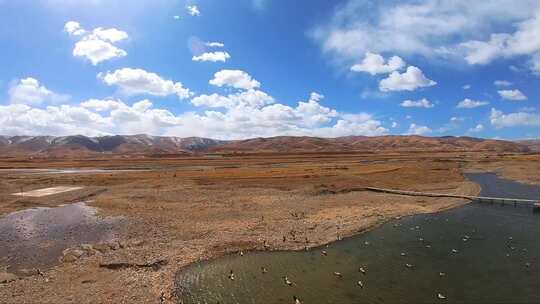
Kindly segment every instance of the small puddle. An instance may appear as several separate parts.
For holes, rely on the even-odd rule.
[[[76,203],[52,208],[35,208],[11,213],[0,219],[0,267],[5,267],[8,272],[20,275],[34,274],[37,267],[42,270],[58,264],[63,250],[85,243],[93,243],[113,241],[120,238],[126,219],[122,217],[109,217],[101,218],[96,216],[97,210],[83,203]]]
[[[294,303],[293,296],[299,297],[303,303],[520,303],[540,303],[540,241],[540,217],[534,214],[531,207],[518,207],[496,204],[472,203],[462,207],[434,214],[417,215],[392,221],[366,233],[316,249],[305,252],[251,252],[242,256],[232,255],[207,262],[196,263],[177,273],[176,288],[180,303],[259,303],[263,304]],[[468,178],[482,185],[482,195],[539,199],[540,187],[525,185],[501,179],[493,174],[469,174]],[[287,277],[294,285],[288,287],[283,276]],[[235,275],[233,281],[228,276],[232,269]],[[264,267],[268,270],[264,274],[260,267]],[[365,274],[358,270],[361,266],[365,270]],[[327,251],[327,255],[320,254],[323,249]]]

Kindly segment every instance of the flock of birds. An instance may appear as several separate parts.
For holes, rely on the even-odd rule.
[[[291,287],[297,285],[286,275],[282,277],[284,284]],[[443,300],[447,299],[446,295],[440,293],[436,293],[436,299]],[[367,275],[366,267],[359,267],[357,271],[363,275]],[[233,270],[230,270],[228,277],[231,281],[235,281],[235,274]],[[333,274],[337,279],[343,279],[343,273],[335,271]],[[302,304],[301,300],[295,295],[293,298],[293,304]],[[361,280],[357,280],[356,285],[360,288],[364,288],[364,282]],[[471,237],[467,235],[462,236],[462,241],[465,242],[469,241]],[[327,256],[329,252],[325,249],[321,250],[321,256]],[[260,269],[262,274],[268,273],[268,269],[263,266]],[[409,269],[414,268],[414,265],[406,262],[405,267]],[[450,253],[453,254],[458,254],[460,250],[452,249]],[[443,272],[439,272],[439,277],[445,277],[447,273]],[[405,257],[407,256],[407,252],[401,252],[399,256]],[[418,226],[411,228],[411,230],[418,230],[421,228]],[[239,251],[239,256],[244,256],[244,251]],[[528,268],[532,265],[529,262],[524,265]],[[418,240],[424,243],[424,239],[420,237]],[[426,244],[426,248],[431,248],[432,245]],[[508,239],[510,243],[514,238],[510,237]],[[369,245],[369,241],[365,241],[364,244]],[[513,250],[513,247],[509,247],[509,248]],[[328,248],[328,244],[326,247]]]
[[[293,282],[286,275],[282,277],[282,278],[285,285],[292,287],[297,285]],[[228,277],[231,281],[235,281],[235,274],[233,270],[230,270]],[[357,271],[363,275],[367,274],[366,267],[359,267]],[[302,304],[301,300],[295,295],[293,297],[293,304]],[[336,278],[343,279],[343,273],[335,271],[333,274]],[[357,280],[356,285],[360,288],[364,288],[364,284],[362,280]],[[441,293],[437,293],[437,298],[441,300],[445,300],[446,296]],[[268,269],[261,265],[261,273],[264,274],[268,273]],[[328,254],[327,250],[321,250],[321,256],[327,256]],[[411,269],[415,266],[406,262],[405,267]],[[442,277],[446,276],[446,272],[439,272],[439,276]],[[400,256],[404,257],[408,255],[404,252],[400,252]],[[453,248],[451,252],[455,254],[459,251]],[[244,257],[244,252],[240,250],[239,255]],[[369,246],[369,242],[366,241],[364,244]],[[418,240],[423,241],[423,239],[421,238]],[[468,236],[465,237],[468,239]]]

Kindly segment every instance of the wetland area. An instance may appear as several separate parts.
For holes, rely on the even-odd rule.
[[[304,303],[475,302],[481,303],[504,302],[534,303],[540,301],[537,289],[540,248],[534,237],[540,232],[539,215],[532,212],[532,207],[470,202],[460,198],[418,197],[366,191],[365,186],[440,193],[535,199],[539,197],[537,155],[459,153],[350,154],[231,156],[213,159],[192,157],[149,159],[73,159],[58,161],[11,160],[1,165],[6,169],[0,178],[1,279],[0,303],[120,303],[292,303],[294,295]],[[36,196],[19,195],[21,187],[27,192],[45,189],[64,189]]]

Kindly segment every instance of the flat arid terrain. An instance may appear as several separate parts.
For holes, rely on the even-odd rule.
[[[0,278],[6,283],[0,284],[0,303],[173,303],[177,301],[174,291],[174,273],[193,262],[254,250],[304,250],[360,233],[396,217],[440,211],[469,203],[465,199],[403,196],[366,191],[365,186],[429,192],[475,195],[480,192],[479,186],[463,177],[465,172],[492,171],[506,178],[533,184],[540,184],[540,156],[535,154],[487,152],[459,152],[341,153],[316,153],[296,153],[206,154],[120,157],[112,155],[60,158],[40,158],[14,157],[0,159],[0,215],[22,221],[21,229],[30,234],[23,210],[36,207],[54,207],[71,203],[86,202],[79,207],[94,210],[84,218],[95,217],[91,231],[102,236],[102,230],[107,232],[108,238],[102,239],[86,235],[75,223],[62,226],[64,231],[55,231],[50,242],[44,241],[36,247],[22,247],[0,259]],[[26,195],[32,191],[53,187],[75,187],[50,189],[47,195]],[[51,210],[43,225],[55,219]]]

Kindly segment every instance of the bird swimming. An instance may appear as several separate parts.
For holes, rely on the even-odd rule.
[[[447,296],[445,296],[440,293],[438,293],[437,296],[437,298],[442,300],[447,298],[445,297]]]
[[[344,276],[339,272],[333,272],[334,275],[339,278],[342,278]]]
[[[365,275],[366,274],[366,270],[362,267],[359,267],[359,272],[360,272]]]
[[[284,280],[285,284],[289,286],[293,286],[294,284],[293,282],[289,280],[287,276],[284,276]]]
[[[364,286],[362,281],[358,281],[357,284],[360,288],[363,288]]]
[[[234,280],[233,281],[235,280],[235,276],[233,270],[230,270],[229,276],[228,276],[230,280]]]

